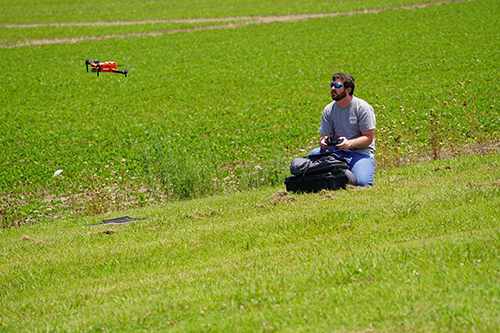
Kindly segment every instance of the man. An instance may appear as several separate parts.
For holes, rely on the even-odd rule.
[[[331,94],[333,102],[326,106],[323,111],[321,123],[319,131],[320,135],[320,147],[311,151],[310,155],[330,151],[335,155],[346,160],[350,170],[354,173],[358,181],[359,186],[373,185],[375,169],[375,164],[373,155],[375,150],[374,140],[375,128],[376,123],[374,110],[367,102],[354,96],[355,83],[354,79],[351,75],[343,73],[333,74],[331,86]],[[328,146],[327,140],[331,134],[335,140],[339,139],[341,142],[334,146]]]

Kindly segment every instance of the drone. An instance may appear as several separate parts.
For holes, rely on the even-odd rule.
[[[89,59],[85,59],[86,68],[88,74],[89,68],[89,64],[92,68],[91,69],[92,72],[96,72],[98,78],[100,72],[106,72],[113,73],[124,74],[125,77],[127,77],[128,71],[133,69],[134,68],[130,68],[122,70],[118,70],[117,67],[123,65],[117,65],[116,62],[100,62],[99,60]]]

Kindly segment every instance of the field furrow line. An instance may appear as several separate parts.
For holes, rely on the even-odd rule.
[[[66,43],[74,43],[93,40],[104,40],[116,38],[125,38],[147,36],[159,36],[165,34],[172,34],[182,32],[192,32],[204,30],[227,29],[246,26],[254,24],[266,24],[280,22],[294,22],[312,19],[316,19],[363,14],[376,14],[383,11],[399,9],[407,10],[432,6],[437,6],[451,3],[470,2],[473,0],[445,0],[441,1],[399,6],[393,6],[355,11],[326,13],[307,14],[303,14],[260,16],[248,16],[215,18],[154,20],[99,22],[70,22],[48,23],[18,24],[5,24],[0,26],[6,28],[25,28],[55,26],[61,27],[68,26],[107,26],[136,25],[160,23],[201,23],[214,22],[218,23],[228,21],[232,23],[224,24],[219,24],[208,26],[165,30],[122,34],[115,34],[99,36],[87,36],[68,38],[33,39],[28,41],[12,44],[0,45],[0,48],[11,48]]]

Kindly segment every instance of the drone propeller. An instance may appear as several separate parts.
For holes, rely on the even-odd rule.
[[[128,71],[133,70],[135,70],[135,68],[126,68],[128,69],[124,69],[124,71],[123,71],[125,75],[125,78],[127,76],[128,72]]]
[[[128,68],[126,69],[122,70],[124,71],[117,70],[113,70],[114,73],[124,74],[125,77],[127,77],[128,73],[129,70],[133,70],[136,68]]]
[[[101,70],[102,65],[98,62],[96,63],[97,67],[92,67],[92,72],[96,72],[97,73],[97,77],[99,77],[99,73]]]
[[[88,73],[88,67],[90,63],[97,63],[97,64],[101,61],[94,59],[82,59],[80,60],[85,60],[87,73]]]

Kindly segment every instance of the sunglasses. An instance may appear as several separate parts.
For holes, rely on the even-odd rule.
[[[330,84],[332,88],[334,88],[338,89],[342,87],[343,87],[343,85],[338,83],[333,83],[333,82]]]

